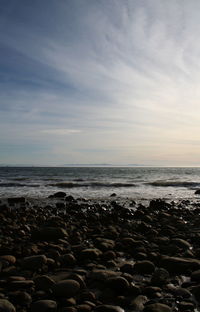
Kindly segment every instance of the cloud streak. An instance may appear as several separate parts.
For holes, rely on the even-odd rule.
[[[89,0],[59,1],[51,0],[42,2],[37,0],[30,6],[23,0],[17,5],[15,1],[3,5],[0,17],[0,23],[2,30],[0,37],[1,57],[0,64],[2,69],[0,88],[0,118],[1,128],[0,141],[5,143],[5,135],[8,142],[22,142],[25,149],[29,141],[39,151],[36,161],[61,163],[72,162],[75,158],[78,163],[84,162],[139,163],[159,165],[182,165],[195,163],[200,155],[200,150],[197,145],[200,121],[199,91],[200,45],[198,38],[200,30],[198,13],[200,8],[200,3],[195,0],[157,1],[152,2],[148,1],[128,0],[123,1],[109,0],[93,1]],[[183,157],[188,148],[194,151],[193,156]],[[40,144],[44,144],[48,150],[48,155],[39,149]],[[28,161],[34,161],[30,153]],[[98,151],[91,154],[91,150]],[[52,140],[52,134],[56,139]]]

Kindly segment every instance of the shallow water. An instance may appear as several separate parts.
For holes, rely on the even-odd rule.
[[[39,167],[0,167],[0,196],[21,196],[23,195],[31,197],[45,197],[60,190],[64,191],[68,194],[78,197],[95,198],[104,198],[109,197],[112,193],[116,193],[120,197],[125,197],[133,199],[150,199],[154,198],[177,199],[198,199],[198,195],[194,195],[195,190],[200,188],[200,168],[186,168],[130,167]]]

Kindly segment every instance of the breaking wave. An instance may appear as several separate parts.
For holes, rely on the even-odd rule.
[[[0,187],[40,187],[40,185],[36,184],[28,184],[14,183],[11,182],[7,183],[0,183]]]
[[[105,187],[112,188],[129,187],[135,187],[136,185],[132,183],[104,183],[98,182],[82,183],[66,182],[62,182],[60,183],[54,183],[48,184],[45,186],[49,187],[49,186],[61,188],[67,188],[88,187],[92,187],[96,188],[101,187],[107,188]]]
[[[186,181],[153,181],[155,182],[146,183],[152,186],[165,187],[188,187],[186,188],[191,187],[198,187],[200,186],[200,182]]]

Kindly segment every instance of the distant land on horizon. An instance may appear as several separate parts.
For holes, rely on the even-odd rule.
[[[22,164],[0,164],[0,167],[62,167],[60,168],[65,167],[147,167],[152,165],[134,164],[109,164],[103,163],[101,164],[72,164],[54,165],[44,165]]]

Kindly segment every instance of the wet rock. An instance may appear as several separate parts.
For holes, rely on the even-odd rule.
[[[70,280],[65,280],[61,281],[54,285],[52,289],[53,293],[56,297],[60,297],[69,298],[74,296],[78,293],[80,289],[80,285],[77,281],[68,279]]]
[[[41,227],[43,228],[38,228],[32,231],[32,238],[36,240],[40,240],[48,241],[62,239],[66,238],[68,235],[65,229],[58,227]]]
[[[32,256],[24,258],[22,263],[22,267],[26,269],[35,270],[39,269],[40,268],[45,264],[47,263],[47,259],[45,255],[35,255],[37,256]]]
[[[198,194],[200,194],[200,189],[199,189],[197,190],[196,190],[194,194],[200,195]]]
[[[151,304],[146,306],[143,311],[146,312],[172,312],[172,309],[167,305],[159,303],[154,303],[156,304]]]
[[[16,310],[13,304],[9,301],[5,299],[0,299],[0,311],[3,312],[16,312]]]
[[[52,312],[57,311],[57,305],[56,301],[50,300],[40,300],[36,301],[37,302],[32,303],[30,311],[33,312]]]
[[[155,264],[154,266],[153,262],[146,260],[142,261],[138,261],[134,266],[134,270],[139,273],[144,274],[151,274],[155,269]]]
[[[99,312],[124,312],[124,308],[123,310],[120,306],[111,305],[107,305],[103,304],[105,305],[99,305],[95,307],[94,311]]]
[[[65,194],[67,193],[61,191],[54,193],[54,194],[49,196],[49,198],[63,198],[67,195]]]

